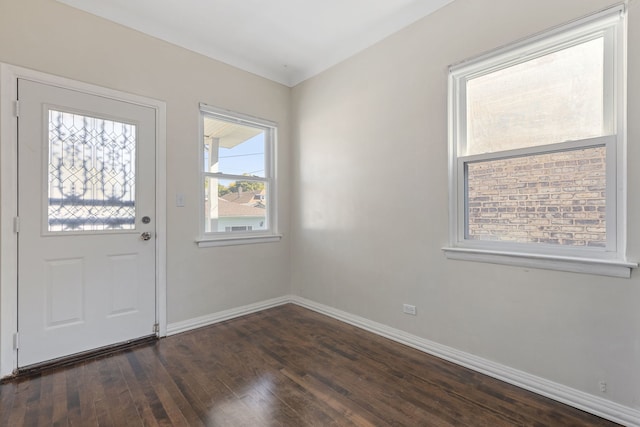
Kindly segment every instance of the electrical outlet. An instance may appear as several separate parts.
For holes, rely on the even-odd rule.
[[[606,382],[601,380],[598,384],[599,384],[599,386],[600,392],[605,393],[607,392],[607,384]]]
[[[414,317],[417,313],[416,310],[416,306],[408,304],[403,304],[403,311],[405,314],[414,315]]]

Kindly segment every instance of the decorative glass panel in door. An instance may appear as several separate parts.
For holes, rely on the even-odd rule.
[[[48,232],[126,230],[135,229],[135,177],[136,155],[136,125],[111,120],[50,109],[49,113],[48,186]]]

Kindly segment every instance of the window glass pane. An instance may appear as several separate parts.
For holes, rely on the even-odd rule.
[[[49,113],[48,177],[48,231],[90,231],[116,229],[135,229],[135,176],[136,154],[136,126],[119,122],[52,110]]]
[[[204,162],[204,170],[208,172],[216,172],[233,175],[241,175],[261,177],[266,177],[265,162],[265,133],[264,129],[228,122],[205,116],[204,121]]]
[[[222,179],[215,177],[206,177],[204,186],[205,196],[205,232],[227,232],[267,230],[267,192],[266,183],[259,181],[235,181]]]
[[[595,147],[568,151],[470,163],[466,164],[466,176],[468,189],[467,214],[467,239],[478,240],[505,241],[523,243],[542,243],[569,246],[605,247],[606,242],[605,165],[605,147]]]
[[[500,151],[596,137],[604,134],[603,86],[604,43],[602,37],[593,40],[472,79],[468,80],[466,85],[467,115],[467,147],[460,147],[460,155],[467,155]]]

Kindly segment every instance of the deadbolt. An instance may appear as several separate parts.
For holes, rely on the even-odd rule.
[[[150,223],[151,220],[149,216],[145,216],[143,217],[142,218],[142,223],[146,224]]]

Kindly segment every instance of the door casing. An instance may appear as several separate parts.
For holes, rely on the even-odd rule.
[[[17,354],[16,350],[18,326],[17,322],[18,298],[17,291],[18,287],[17,238],[15,218],[17,214],[17,186],[18,182],[17,131],[17,80],[21,78],[64,88],[138,104],[155,109],[156,116],[156,233],[156,310],[160,336],[166,336],[166,145],[166,104],[161,101],[76,81],[7,64],[0,63],[0,378],[12,375],[17,368]]]

